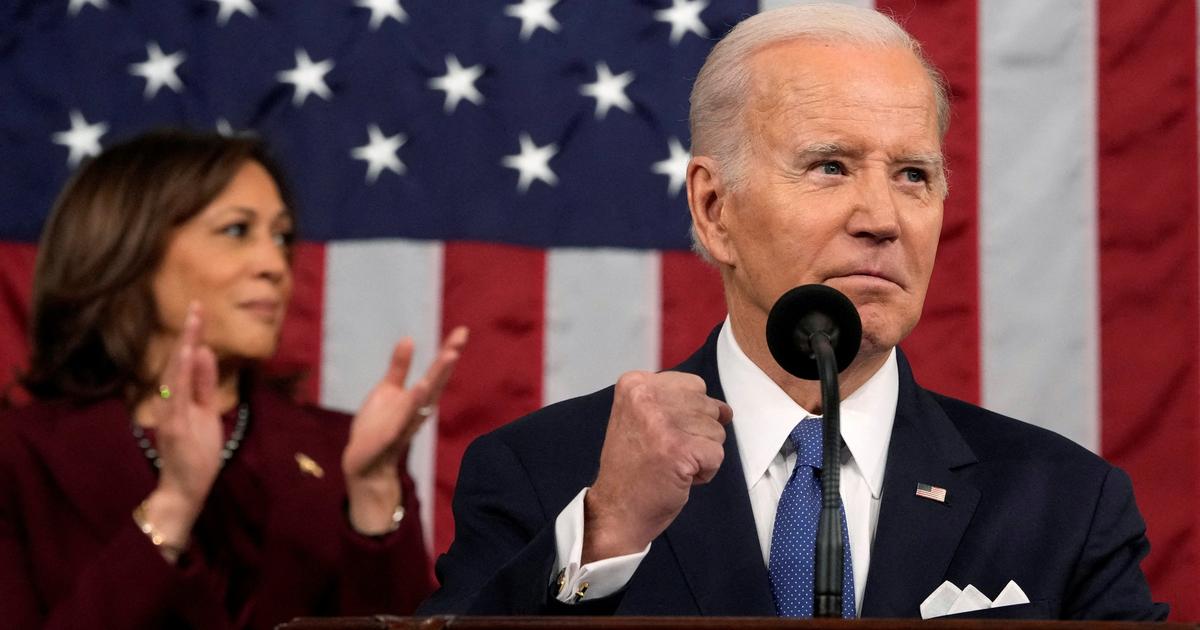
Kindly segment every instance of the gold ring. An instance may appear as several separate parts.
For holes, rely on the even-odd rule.
[[[435,409],[434,405],[425,405],[418,408],[416,413],[423,418],[427,418],[433,414]]]
[[[159,385],[158,392],[161,398],[165,400],[171,398],[171,392],[170,388],[166,385]]]

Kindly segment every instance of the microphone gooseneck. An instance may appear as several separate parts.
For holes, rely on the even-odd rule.
[[[843,556],[844,552],[840,513],[840,400],[837,375],[849,366],[858,352],[861,341],[861,320],[852,302],[840,292],[824,285],[810,284],[791,289],[778,299],[769,314],[766,329],[768,348],[779,365],[792,375],[808,380],[820,380],[824,427],[823,431],[822,502],[816,541],[814,584],[814,617],[842,617]]]

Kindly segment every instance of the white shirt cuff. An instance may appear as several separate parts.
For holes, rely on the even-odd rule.
[[[551,579],[551,586],[557,588],[556,599],[561,602],[571,604],[602,598],[613,594],[625,587],[650,548],[650,543],[640,552],[595,561],[581,566],[582,549],[584,537],[585,496],[589,488],[584,488],[559,514],[555,521],[556,559]]]

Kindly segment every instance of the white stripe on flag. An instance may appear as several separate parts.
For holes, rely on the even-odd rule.
[[[394,343],[404,336],[412,336],[417,345],[409,382],[422,374],[432,359],[440,338],[443,247],[439,242],[398,240],[332,242],[327,246],[324,327],[321,369],[321,401],[324,406],[354,413],[369,390],[384,375]],[[418,432],[410,449],[408,468],[416,484],[427,547],[432,548],[434,498],[436,414]]]
[[[1096,18],[1092,2],[1045,2],[1041,0],[982,0],[980,7],[980,240],[983,403],[991,409],[1037,423],[1058,432],[1091,449],[1099,449],[1096,158]]]
[[[611,385],[625,370],[658,370],[660,350],[661,266],[658,252],[611,249],[564,249],[551,249],[547,255],[545,349],[543,399],[546,404],[587,393]]]

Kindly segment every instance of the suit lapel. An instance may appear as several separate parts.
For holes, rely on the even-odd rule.
[[[347,442],[349,423],[339,419],[327,419],[292,401],[276,391],[264,386],[256,388],[253,401],[261,411],[263,430],[269,438],[262,441],[269,467],[264,466],[264,477],[274,495],[289,502],[299,502],[294,508],[301,511],[305,502],[311,505],[314,496],[325,496],[325,504],[338,507],[335,516],[342,518],[341,501],[346,487],[341,468],[341,456]]]
[[[91,531],[97,534],[99,540],[109,540],[117,528],[129,522],[133,508],[150,493],[156,483],[156,478],[149,464],[131,434],[129,412],[126,405],[117,398],[81,407],[56,402],[42,425],[29,430],[31,445],[45,462],[48,473],[54,478],[66,499],[74,505]]]
[[[688,504],[664,534],[678,560],[701,614],[707,616],[772,616],[776,614],[766,570],[764,566],[737,449],[736,439],[730,429],[725,446],[726,457],[716,477],[708,484],[693,488]]]
[[[962,535],[972,518],[980,493],[970,481],[968,472],[977,459],[943,410],[928,392],[916,385],[906,360],[899,354],[900,387],[896,416],[888,453],[881,506],[864,595],[862,617],[913,617],[919,615],[919,604],[942,582]],[[946,501],[942,503],[915,495],[918,482],[946,489]]]
[[[688,503],[664,535],[678,561],[701,614],[708,616],[774,616],[776,612],[756,533],[756,528],[742,471],[736,437],[730,425],[724,446],[725,458],[717,474],[710,483],[692,488]],[[719,325],[701,349],[676,369],[697,374],[706,381],[709,396],[721,400],[725,399],[716,368],[716,343]]]

